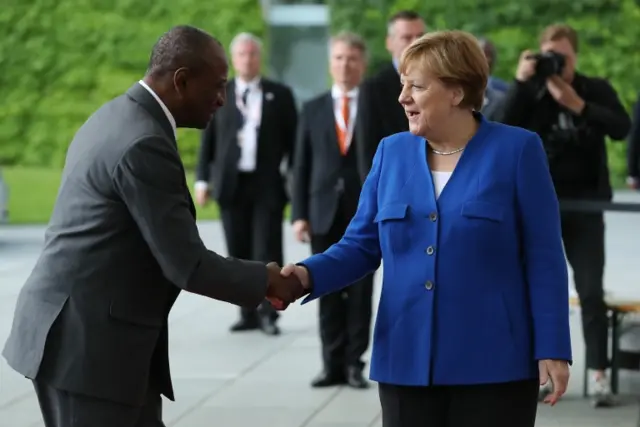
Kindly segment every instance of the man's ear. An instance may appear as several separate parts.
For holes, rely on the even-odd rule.
[[[173,79],[174,88],[177,94],[181,97],[183,97],[186,91],[187,87],[188,77],[189,71],[186,67],[181,67],[174,72]]]

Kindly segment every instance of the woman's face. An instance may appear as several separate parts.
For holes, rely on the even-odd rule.
[[[463,93],[460,89],[447,87],[438,79],[414,66],[410,66],[405,73],[401,75],[402,89],[399,100],[404,109],[408,119],[411,133],[427,138],[431,134],[438,133],[438,127],[442,127],[452,112],[462,100]]]

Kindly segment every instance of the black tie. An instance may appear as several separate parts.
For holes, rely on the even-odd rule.
[[[247,106],[247,101],[249,93],[249,88],[246,88],[242,95],[242,104],[245,109]]]

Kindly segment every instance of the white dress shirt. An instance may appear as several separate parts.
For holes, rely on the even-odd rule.
[[[248,82],[236,78],[235,82],[235,91],[237,107],[242,113],[244,120],[244,124],[238,133],[238,143],[241,149],[241,153],[238,165],[238,169],[243,172],[254,172],[257,166],[258,135],[261,122],[262,110],[262,90],[260,86],[260,78],[258,77]],[[248,90],[247,101],[247,105],[242,105],[242,97],[246,90]]]
[[[238,132],[237,141],[241,149],[241,155],[238,164],[238,170],[245,172],[251,172],[255,170],[257,163],[258,134],[261,121],[262,111],[262,90],[260,84],[260,76],[251,81],[246,82],[237,77],[235,80],[235,94],[237,107],[243,115],[244,121],[244,125]],[[208,183],[205,181],[196,181],[194,190],[199,191],[208,189]],[[246,106],[242,106],[242,97],[246,89],[249,89]]]
[[[433,182],[436,199],[438,199],[441,193],[452,176],[452,172],[448,171],[435,171],[431,170]]]
[[[342,90],[338,86],[334,84],[331,90],[332,97],[334,101],[334,114],[336,123],[341,130],[346,131],[346,148],[349,148],[353,135],[357,113],[357,109],[359,89],[357,87],[347,92],[346,94],[349,100],[349,113],[350,113],[348,125],[345,127],[344,119],[342,113],[342,101],[344,94]]]
[[[155,99],[158,102],[170,123],[172,127],[175,139],[177,140],[177,131],[176,122],[173,116],[169,110],[163,102],[155,92],[141,79],[138,83],[147,90]]]

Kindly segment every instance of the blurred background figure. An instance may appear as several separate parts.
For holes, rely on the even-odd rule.
[[[548,26],[540,35],[540,54],[525,50],[521,56],[514,81],[508,91],[498,118],[504,123],[529,129],[541,135],[548,158],[557,196],[562,200],[598,200],[611,201],[612,195],[605,142],[605,136],[619,141],[626,137],[630,128],[630,119],[613,88],[605,79],[588,77],[577,72],[578,35],[572,27],[562,24]],[[562,231],[566,256],[573,270],[575,285],[580,301],[588,367],[592,370],[590,390],[593,405],[597,407],[612,405],[610,382],[605,373],[609,365],[608,352],[608,321],[603,282],[605,262],[605,229],[603,212],[566,212],[562,213]],[[542,388],[541,397],[548,393],[549,388]]]
[[[482,114],[490,120],[494,119],[504,98],[505,93],[508,88],[508,84],[502,80],[490,74],[484,96],[483,105],[481,110]],[[496,49],[492,42],[485,38],[480,38],[479,41],[481,47],[488,61],[490,73],[493,73],[494,68],[497,55]]]
[[[489,39],[485,38],[478,38],[480,44],[489,63],[490,76],[488,81],[487,88],[489,90],[501,93],[506,92],[509,86],[505,81],[493,75],[498,56],[496,47]]]
[[[627,140],[628,144],[627,158],[628,170],[627,184],[631,189],[638,190],[640,187],[640,95],[634,106],[632,120],[632,127]]]
[[[330,39],[330,73],[334,84],[329,91],[304,104],[301,115],[294,165],[294,190],[292,200],[292,212],[293,228],[297,240],[306,241],[310,237],[312,253],[321,253],[340,240],[356,211],[361,188],[361,177],[369,172],[358,159],[362,139],[355,130],[358,119],[358,87],[365,72],[367,52],[365,42],[356,34],[343,32]],[[345,384],[355,388],[365,388],[369,386],[362,373],[364,364],[361,359],[369,344],[372,309],[373,275],[369,274],[354,285],[341,291],[321,297],[319,304],[319,326],[322,348],[323,370],[312,382],[312,387],[322,387]]]
[[[381,68],[378,73],[363,82],[360,91],[358,107],[359,111],[359,118],[357,126],[358,133],[363,142],[359,161],[367,163],[367,167],[360,170],[364,171],[369,169],[378,144],[383,137],[408,130],[407,118],[398,100],[402,88],[397,68],[401,54],[412,42],[423,35],[426,30],[425,23],[418,13],[408,10],[403,10],[393,15],[388,21],[387,28],[386,47],[391,56],[391,62]],[[360,175],[363,180],[367,175]]]
[[[240,33],[230,43],[231,58],[236,77],[227,85],[225,106],[220,109],[202,134],[195,189],[197,203],[203,206],[211,195],[219,206],[229,256],[252,260],[283,262],[282,222],[284,208],[288,200],[281,165],[287,158],[291,159],[297,120],[297,113],[292,92],[287,86],[261,77],[261,41],[250,33]],[[276,324],[278,314],[266,300],[257,310],[242,308],[240,319],[230,327],[232,332],[260,329],[268,335],[276,335],[280,332]]]

